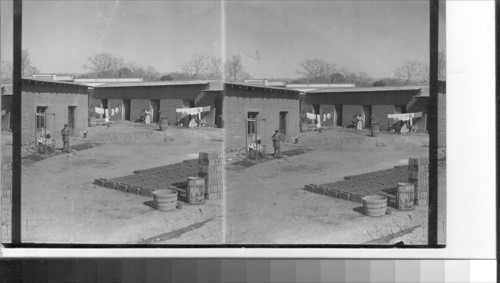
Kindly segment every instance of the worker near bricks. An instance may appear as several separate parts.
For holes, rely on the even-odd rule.
[[[64,128],[61,130],[61,134],[63,143],[63,151],[71,152],[70,143],[70,131],[67,124],[64,124]]]
[[[280,158],[281,156],[281,136],[279,132],[279,130],[275,130],[275,134],[272,137],[273,144],[274,150],[274,157],[276,158]]]

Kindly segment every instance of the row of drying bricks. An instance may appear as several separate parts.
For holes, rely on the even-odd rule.
[[[375,194],[382,194],[390,199],[388,201],[395,201],[395,197],[383,191],[385,189],[389,189],[393,188],[395,183],[406,182],[407,175],[405,169],[396,166],[394,169],[390,169],[352,176],[345,177],[346,180],[320,185],[311,185],[314,187],[321,187],[313,191],[323,195],[323,191],[326,191],[326,195],[347,200],[351,200],[355,202],[360,202],[360,196],[365,196]],[[309,186],[306,190],[311,191],[314,190]],[[329,189],[333,192],[328,193]]]
[[[205,179],[206,187],[205,198],[210,199],[216,199],[221,197],[223,185],[223,175],[222,173],[224,162],[220,154],[214,154],[200,153],[200,158],[197,160],[186,160],[181,163],[174,164],[147,169],[134,171],[135,175],[131,175],[107,180],[103,178],[96,179],[94,184],[108,188],[144,196],[151,197],[153,192],[160,189],[172,189],[178,191],[180,200],[188,202],[187,198],[186,187],[188,178],[197,175]],[[183,184],[178,187],[172,184]]]
[[[304,190],[315,193],[358,203],[362,203],[361,199],[370,193],[364,190],[363,189],[362,184],[364,183],[369,185],[370,187],[378,183],[364,182],[359,179],[366,179],[367,176],[376,176],[381,177],[387,174],[383,173],[393,169],[386,170],[347,177],[347,180],[323,185],[317,185],[311,184],[305,185]],[[418,206],[427,205],[428,203],[428,168],[429,160],[426,158],[410,158],[408,163],[406,177],[404,180],[399,180],[392,178],[393,183],[392,187],[399,182],[404,182],[406,181],[414,185],[414,204]],[[388,194],[384,194],[388,199],[389,202],[395,202],[396,200],[395,196],[389,196]],[[341,188],[347,188],[354,188],[348,192],[341,190]],[[361,189],[356,189],[354,185],[361,185]],[[339,183],[345,183],[341,187]],[[404,167],[395,167],[395,169],[402,168]],[[398,177],[401,177],[401,173],[399,172]],[[352,180],[358,179],[356,182]],[[382,183],[385,185],[388,183]]]

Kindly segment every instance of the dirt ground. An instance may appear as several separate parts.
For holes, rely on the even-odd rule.
[[[203,206],[185,205],[181,210],[166,212],[154,210],[149,198],[107,189],[92,184],[95,178],[114,178],[131,174],[133,170],[145,169],[179,162],[197,157],[200,151],[219,151],[223,149],[223,130],[209,128],[195,129],[171,128],[166,132],[159,132],[155,125],[147,126],[128,123],[118,123],[109,128],[97,127],[88,133],[87,139],[74,138],[74,144],[93,143],[95,147],[66,154],[60,154],[22,167],[23,196],[22,201],[23,242],[64,243],[137,243],[152,242],[159,244],[337,244],[390,243],[401,240],[408,244],[425,244],[427,235],[423,232],[427,219],[427,208],[419,207],[412,211],[392,211],[391,215],[375,218],[364,216],[360,204],[311,193],[302,189],[305,184],[320,184],[342,180],[344,176],[376,171],[407,163],[409,157],[423,157],[428,155],[428,136],[424,134],[401,135],[395,134],[383,134],[376,139],[367,136],[368,132],[345,131],[333,129],[322,133],[312,132],[301,135],[298,144],[284,143],[283,150],[305,149],[304,153],[283,159],[266,161],[247,168],[240,166],[228,166],[224,200],[207,201]],[[445,204],[440,197],[440,222],[445,227]],[[228,164],[240,160],[241,153],[227,153]],[[9,137],[4,135],[2,139],[2,153],[9,150]],[[444,243],[444,229],[440,236]],[[442,177],[439,184],[445,184]]]
[[[216,217],[221,215],[221,200],[208,201],[203,205],[198,206],[185,204],[180,210],[168,212],[157,211],[151,207],[151,198],[111,190],[92,184],[95,178],[112,178],[131,174],[135,170],[144,169],[179,162],[183,160],[197,158],[200,151],[221,151],[223,133],[221,129],[206,128],[196,129],[171,128],[166,132],[160,132],[154,127],[121,122],[109,128],[98,127],[88,133],[87,139],[77,138],[72,140],[73,144],[95,142],[101,144],[96,147],[67,154],[60,154],[23,167],[22,174],[22,205],[23,241],[29,242],[62,243],[134,243]],[[222,239],[219,227],[219,233],[212,233],[203,241],[219,244]]]
[[[339,143],[326,147],[318,146],[304,154],[286,158],[286,160],[274,160],[258,164],[243,170],[227,170],[226,175],[227,183],[226,194],[227,244],[348,244],[381,243],[379,239],[390,235],[394,236],[403,230],[425,225],[427,217],[427,208],[419,207],[409,212],[393,210],[391,215],[375,218],[365,216],[361,213],[363,205],[310,193],[302,189],[305,184],[320,184],[342,180],[344,176],[365,173],[389,168],[407,163],[409,157],[424,157],[428,155],[428,135],[408,135],[382,134],[375,146],[370,148],[368,144],[360,142],[356,145],[345,146]],[[286,149],[312,144],[310,139],[335,139],[340,137],[345,139],[366,138],[367,132],[349,132],[332,130],[321,134],[309,133],[301,139],[298,145],[285,144]],[[425,240],[419,236],[420,242]]]

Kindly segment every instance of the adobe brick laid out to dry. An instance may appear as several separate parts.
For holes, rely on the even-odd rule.
[[[397,166],[393,168],[374,172],[344,177],[345,180],[321,185],[316,185],[312,184],[304,186],[304,190],[328,196],[358,203],[362,203],[361,199],[365,196],[377,194],[382,195],[387,197],[389,202],[395,203],[396,199],[396,191],[397,183],[407,182],[408,178],[407,171],[407,166]]]
[[[398,183],[411,183],[415,186],[414,204],[418,206],[428,205],[428,166],[429,160],[426,158],[410,158],[407,166],[396,166],[391,169],[344,177],[345,180],[321,185],[317,185],[313,184],[305,185],[304,190],[328,196],[358,203],[362,203],[361,198],[370,195],[382,195],[387,197],[389,203],[395,204],[396,200],[397,186]]]
[[[171,189],[178,191],[178,200],[188,203],[193,203],[190,198],[188,183],[188,178],[197,176],[205,178],[205,199],[217,199],[221,197],[223,185],[223,177],[224,163],[221,153],[216,152],[214,153],[200,153],[200,159],[186,160],[180,163],[172,164],[153,168],[133,171],[133,175],[126,176],[110,179],[102,179],[104,178],[95,179],[94,184],[119,191],[136,194],[148,197],[152,197],[152,193],[156,190]]]
[[[428,170],[429,160],[425,158],[416,159],[418,158],[410,158],[408,168],[408,183],[414,184],[414,204],[418,206],[428,205],[429,179],[429,174]]]

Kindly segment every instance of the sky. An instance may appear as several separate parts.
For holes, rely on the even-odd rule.
[[[29,49],[31,59],[37,68],[47,73],[82,72],[89,56],[102,52],[108,52],[145,66],[151,65],[163,72],[179,71],[183,63],[187,61],[196,53],[228,57],[236,53],[242,57],[244,68],[255,78],[286,78],[297,77],[301,61],[307,58],[323,58],[340,66],[345,66],[357,72],[363,71],[375,78],[392,76],[395,69],[406,60],[415,59],[428,62],[429,52],[429,9],[427,1],[385,1],[381,0],[357,1],[146,1],[23,1],[23,49]],[[1,53],[3,61],[12,54],[12,3],[0,0],[1,16]]]

